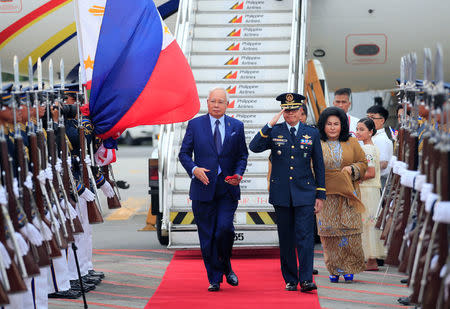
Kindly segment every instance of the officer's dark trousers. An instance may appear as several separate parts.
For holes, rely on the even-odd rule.
[[[195,221],[197,225],[202,255],[207,272],[209,283],[218,283],[222,282],[224,273],[227,274],[231,269],[230,261],[232,248],[234,241],[234,232],[233,217],[239,201],[233,199],[227,188],[229,185],[224,182],[224,178],[221,173],[218,177],[216,186],[215,195],[212,201],[205,202],[199,201],[192,201],[192,205]]]
[[[276,212],[278,233],[280,248],[281,272],[286,283],[295,283],[312,280],[314,240],[314,206],[286,207],[278,206],[274,206]],[[298,258],[298,269],[297,262],[295,248],[297,248]]]

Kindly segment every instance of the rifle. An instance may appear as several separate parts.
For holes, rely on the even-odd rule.
[[[90,188],[90,180],[89,182],[90,177],[89,175],[90,167],[88,167],[85,161],[86,159],[87,145],[85,137],[85,131],[82,123],[81,116],[79,110],[80,101],[79,100],[79,95],[78,93],[76,102],[77,106],[78,120],[78,125],[80,148],[80,153],[82,168],[82,178],[83,184],[87,190]],[[100,211],[97,204],[93,201],[87,201],[87,207],[89,223],[94,224],[103,223],[103,219]]]
[[[106,181],[113,187],[114,191],[115,192],[114,197],[108,198],[110,197],[107,198],[108,208],[110,209],[114,209],[121,208],[121,204],[117,194],[118,190],[117,186],[115,182],[115,181],[110,178],[110,167],[112,172],[112,167],[109,165],[104,165],[106,166],[101,166],[100,169],[104,176]]]
[[[16,293],[23,292],[27,290],[27,288],[22,275],[27,275],[25,267],[20,250],[17,244],[17,240],[11,236],[12,223],[7,210],[6,201],[6,192],[1,182],[1,176],[0,178],[0,190],[3,191],[4,201],[0,200],[0,240],[5,248],[8,252],[11,259],[10,267],[6,271],[6,276],[3,278],[9,283],[9,287],[7,290],[11,293]],[[7,232],[11,238],[13,244],[16,249],[18,248],[19,250],[14,251],[7,246],[6,236]],[[17,257],[17,261],[19,264],[19,268],[17,265],[14,258],[15,254]]]
[[[58,221],[53,211],[51,202],[47,192],[46,183],[49,184],[48,179],[46,179],[45,171],[47,162],[46,149],[45,139],[44,134],[41,128],[41,124],[39,124],[36,134],[38,153],[40,158],[40,162],[39,164],[41,168],[38,176],[39,180],[39,185],[47,206],[47,211],[49,212],[51,221],[53,226],[53,231],[55,235],[57,244],[60,249],[67,249],[68,245],[66,240],[61,229],[61,225],[63,222],[59,224],[59,228],[57,225]],[[63,224],[63,228],[65,227]]]
[[[55,134],[53,128],[53,122],[51,118],[49,111],[47,114],[47,135],[48,157],[49,163],[52,170],[53,178],[52,182],[49,181],[48,184],[51,190],[58,214],[63,225],[63,233],[69,243],[74,241],[73,233],[74,227],[73,223],[69,209],[69,202],[66,195],[64,190],[60,181],[60,176],[59,172],[56,168],[57,155],[56,146],[56,139]],[[63,191],[63,195],[66,205],[66,215],[62,210],[59,200],[59,195],[55,192],[60,189]]]
[[[70,196],[71,179],[72,175],[68,165],[68,148],[66,138],[65,128],[64,121],[60,121],[58,128],[59,141],[61,158],[62,170],[62,178],[63,179],[59,178],[59,182],[63,184],[62,191],[64,195],[64,199],[71,205],[75,208],[78,200],[78,195],[76,189],[72,187],[73,192],[76,200],[75,202],[69,198]],[[78,216],[70,219],[73,225],[73,235],[83,233],[83,228],[80,220]]]

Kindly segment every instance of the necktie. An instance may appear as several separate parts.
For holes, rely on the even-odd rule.
[[[295,127],[291,127],[290,130],[291,136],[294,141],[296,140],[296,135],[295,131],[296,133],[296,129]]]
[[[220,121],[218,120],[216,120],[215,125],[214,138],[216,149],[218,154],[220,154],[222,149],[222,143],[221,134],[219,128]]]

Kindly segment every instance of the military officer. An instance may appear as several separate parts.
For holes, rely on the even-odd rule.
[[[295,93],[285,93],[278,96],[276,100],[281,101],[281,111],[255,135],[249,146],[250,150],[256,153],[271,149],[272,169],[270,180],[269,201],[274,207],[276,212],[280,251],[281,268],[283,277],[286,283],[286,290],[295,291],[299,282],[302,293],[318,289],[312,281],[314,237],[314,212],[319,212],[323,205],[323,201],[326,197],[325,193],[325,173],[322,152],[318,130],[300,122],[301,114],[300,108],[305,97]],[[278,124],[277,123],[282,114],[286,122]],[[298,256],[298,268],[297,265],[295,248],[297,248]]]

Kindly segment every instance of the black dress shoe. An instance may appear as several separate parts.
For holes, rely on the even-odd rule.
[[[297,289],[297,283],[287,283],[285,289],[288,291],[296,291]]]
[[[410,301],[409,297],[399,297],[397,301],[401,304],[405,306],[409,306],[410,305]]]
[[[407,279],[402,279],[401,278],[400,283],[404,284],[407,284],[408,283],[408,279],[406,278]]]
[[[301,288],[301,292],[307,292],[318,289],[314,282],[308,281],[304,281],[300,284]]]
[[[218,283],[211,283],[208,288],[208,291],[213,292],[219,291],[220,287],[220,284]]]
[[[384,266],[384,259],[376,259],[377,265],[380,266]]]
[[[232,286],[238,286],[238,278],[236,274],[231,270],[228,274],[227,276],[226,274],[226,279],[227,283],[231,285]]]
[[[71,289],[77,291],[81,291],[81,288],[80,284],[78,280],[70,280]],[[85,292],[89,292],[90,291],[95,290],[96,286],[92,284],[88,284],[83,282],[83,287]]]
[[[315,275],[317,275],[319,273],[317,269],[313,269],[313,270],[312,274]]]
[[[101,283],[101,279],[99,277],[95,277],[87,275],[83,276],[82,277],[83,283],[85,283],[97,285]]]
[[[91,276],[99,277],[103,279],[105,276],[106,275],[102,272],[100,272],[93,270],[89,270],[88,273]]]
[[[48,293],[48,298],[71,299],[76,299],[80,297],[81,296],[81,292],[73,290],[74,289],[70,289],[65,291],[60,291],[49,294]]]

